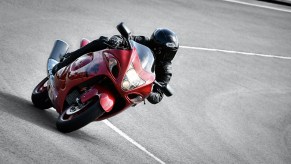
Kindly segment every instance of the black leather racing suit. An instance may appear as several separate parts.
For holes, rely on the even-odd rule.
[[[98,39],[95,40],[91,42],[85,46],[73,52],[65,54],[65,60],[60,63],[54,68],[53,72],[55,72],[61,68],[71,63],[79,57],[90,52],[93,52],[108,48],[117,48],[125,44],[125,39],[119,35],[115,35],[109,39],[106,37],[102,36]],[[172,70],[171,61],[163,61],[157,58],[155,60],[155,67],[156,81],[157,81],[163,85],[164,85],[168,84],[172,76]],[[155,104],[159,103],[162,99],[164,94],[163,93],[158,87],[154,86],[152,91],[148,98],[147,99],[150,103]],[[131,39],[150,48],[151,48],[149,38],[148,38],[144,36],[132,36]],[[156,56],[155,53],[154,56]]]

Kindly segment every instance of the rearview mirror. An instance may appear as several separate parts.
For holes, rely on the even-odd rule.
[[[127,38],[128,40],[129,38],[129,37],[131,34],[131,32],[128,27],[125,26],[123,22],[121,22],[121,23],[117,25],[117,29],[123,37]]]

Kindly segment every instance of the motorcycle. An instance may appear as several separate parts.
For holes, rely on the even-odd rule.
[[[55,108],[59,115],[56,124],[57,129],[65,134],[79,129],[94,121],[100,121],[116,115],[121,112],[144,101],[150,94],[154,84],[158,86],[167,96],[171,96],[173,92],[169,85],[164,86],[155,81],[154,64],[154,56],[149,48],[130,39],[131,32],[122,22],[116,27],[121,35],[126,38],[128,47],[121,49],[106,49],[99,51],[86,54],[80,57],[70,64],[56,72],[53,76],[52,69],[63,57],[69,49],[69,45],[65,42],[61,40],[56,40],[47,62],[47,68],[48,76],[41,81],[33,90],[31,98],[34,105],[40,109],[47,109],[51,107]],[[82,39],[80,46],[82,47],[91,42],[86,39]]]

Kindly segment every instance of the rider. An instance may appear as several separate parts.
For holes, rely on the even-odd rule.
[[[172,76],[172,64],[171,62],[175,56],[179,47],[179,43],[176,34],[172,31],[166,28],[157,28],[153,33],[150,38],[143,36],[131,36],[130,40],[131,39],[150,48],[154,54],[155,60],[155,67],[156,81],[163,85],[168,84]],[[110,48],[114,48],[114,49],[122,47],[126,45],[126,39],[118,35],[114,35],[109,39],[106,37],[102,36],[98,39],[91,42],[85,46],[73,52],[64,55],[64,60],[53,67],[52,73],[55,74],[58,70],[71,63],[79,57],[90,52],[98,51],[103,49]],[[163,97],[163,93],[158,87],[154,86],[152,91],[147,99],[150,103],[155,104],[159,103]]]

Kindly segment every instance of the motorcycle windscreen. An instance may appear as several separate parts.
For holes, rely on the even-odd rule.
[[[143,45],[131,40],[131,44],[136,48],[141,64],[143,69],[150,73],[153,73],[154,72],[153,68],[154,62],[154,57],[152,51],[147,47]]]

